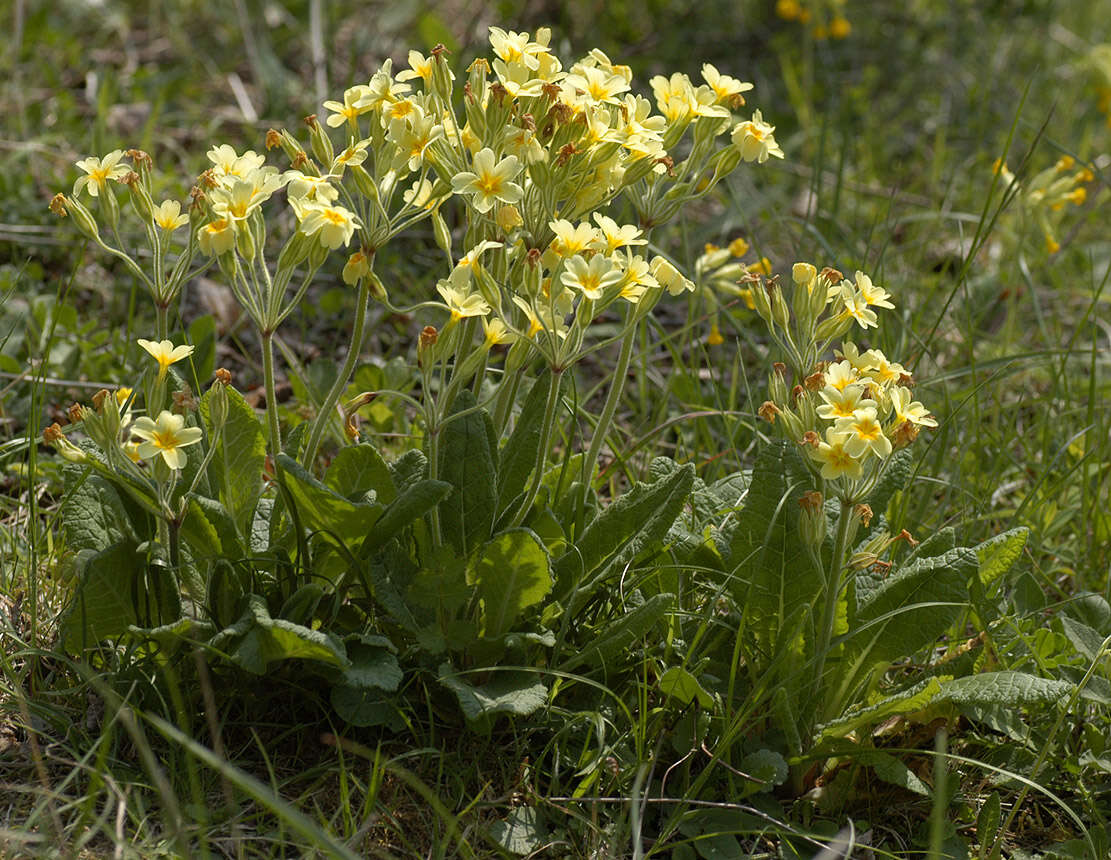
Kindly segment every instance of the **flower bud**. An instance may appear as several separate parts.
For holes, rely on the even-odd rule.
[[[368,255],[361,250],[352,254],[349,258],[342,271],[342,280],[349,285],[353,285],[357,284],[359,280],[367,275],[370,271],[370,263]]]
[[[65,198],[67,208],[73,219],[73,222],[80,232],[88,238],[97,241],[99,237],[98,227],[95,219],[89,210],[77,198]]]
[[[431,218],[433,226],[435,240],[438,246],[448,257],[450,262],[452,258],[452,243],[451,234],[446,222],[437,208],[432,214]]]
[[[767,283],[768,290],[770,294],[772,317],[776,324],[786,331],[789,327],[790,323],[790,313],[783,292],[778,283],[775,279],[770,279]]]
[[[809,491],[799,498],[798,502],[801,509],[799,524],[800,535],[805,543],[812,547],[819,547],[824,541],[827,529],[827,523],[822,494],[816,491]]]
[[[88,455],[67,440],[58,423],[54,423],[43,431],[43,442],[50,445],[56,450],[58,454],[71,463],[82,464],[88,462]]]
[[[304,260],[308,255],[315,241],[298,230],[291,235],[280,251],[277,262],[277,271],[283,271],[293,268]]]
[[[321,164],[328,165],[332,164],[335,156],[333,145],[323,126],[318,121],[316,115],[310,115],[303,120],[310,130],[310,143],[313,154]]]
[[[348,169],[352,175],[356,186],[360,193],[372,201],[377,201],[379,198],[378,190],[373,179],[366,169],[361,165],[351,165]]]
[[[154,217],[154,205],[149,192],[137,173],[131,172],[121,180],[129,189],[133,207],[140,218],[145,221],[153,223]]]

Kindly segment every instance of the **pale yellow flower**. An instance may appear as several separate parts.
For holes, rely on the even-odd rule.
[[[632,225],[619,225],[610,217],[594,212],[593,217],[598,226],[600,235],[595,243],[595,247],[604,253],[611,254],[620,247],[647,244],[647,239],[640,238],[643,231]]]
[[[334,250],[340,246],[349,244],[355,230],[359,225],[355,213],[341,206],[320,204],[309,202],[300,207],[301,222],[300,227],[301,232],[308,236],[316,235],[323,246]]]
[[[731,138],[734,145],[738,147],[741,153],[741,157],[747,162],[756,161],[763,164],[770,156],[784,159],[784,154],[773,137],[774,127],[764,122],[760,110],[755,110],[750,120],[740,123],[733,129]]]
[[[560,282],[566,287],[580,291],[587,298],[593,300],[601,299],[607,288],[621,281],[623,276],[621,270],[614,267],[609,259],[601,254],[597,254],[588,262],[579,254],[567,260]]]
[[[853,417],[857,410],[867,408],[876,409],[877,405],[876,401],[865,398],[865,387],[859,384],[849,384],[840,390],[829,384],[819,393],[824,403],[816,408],[817,415],[826,420],[834,420]]]
[[[918,426],[935,427],[939,426],[936,419],[928,412],[921,402],[912,400],[912,394],[909,389],[897,385],[890,393],[890,400],[897,424],[908,422]]]
[[[174,346],[170,340],[155,342],[142,339],[138,339],[137,343],[157,361],[159,369],[158,374],[158,380],[164,379],[170,366],[192,354],[194,347],[189,345]]]
[[[235,245],[235,234],[232,223],[229,219],[219,218],[199,228],[197,236],[198,243],[203,253],[210,256],[215,255],[221,255],[232,250]]]
[[[184,427],[185,417],[163,410],[155,421],[145,415],[136,420],[130,431],[142,440],[137,447],[136,454],[144,460],[161,455],[167,466],[173,469],[182,469],[187,459],[181,449],[200,441],[203,432],[197,427]]]
[[[78,177],[73,187],[73,195],[78,195],[82,189],[87,187],[89,195],[97,198],[100,192],[106,189],[108,181],[118,181],[128,174],[131,170],[129,166],[120,162],[124,155],[123,150],[113,150],[102,159],[92,156],[77,162],[76,166],[84,171],[86,175]]]
[[[512,181],[522,169],[516,156],[510,155],[496,162],[493,151],[487,147],[474,154],[472,163],[473,171],[458,173],[452,179],[452,187],[456,194],[473,194],[473,206],[480,213],[488,212],[496,202],[517,203],[522,197],[524,192],[521,186]]]
[[[846,449],[846,437],[829,427],[825,434],[825,441],[820,441],[816,447],[807,447],[808,454],[812,459],[821,464],[821,476],[828,480],[834,480],[843,476],[854,481],[862,476],[862,463]]]
[[[175,200],[166,200],[153,209],[153,218],[156,225],[166,232],[170,232],[189,223],[189,216],[181,213],[181,204]]]
[[[881,458],[889,456],[892,451],[892,445],[877,418],[876,408],[866,407],[857,410],[852,416],[838,419],[832,429],[838,434],[843,434],[845,438],[844,445],[846,452],[856,458],[862,458],[869,452]]]
[[[464,318],[489,315],[491,307],[479,293],[468,293],[452,286],[446,281],[441,281],[436,288],[446,304],[451,315],[452,322]]]

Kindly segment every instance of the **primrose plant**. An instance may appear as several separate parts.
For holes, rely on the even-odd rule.
[[[666,256],[648,253],[651,232],[712,191],[738,166],[784,156],[760,110],[740,114],[750,85],[705,64],[700,85],[681,73],[651,79],[652,101],[634,91],[631,72],[596,49],[567,66],[549,49],[550,32],[521,33],[490,29],[491,59],[476,59],[458,79],[443,49],[409,53],[408,68],[395,74],[389,60],[369,80],[324,103],[326,118],[307,117],[308,148],[287,130],[270,130],[265,145],[289,159],[283,170],[260,153],[215,144],[184,213],[180,201],[155,201],[152,159],[136,149],[83,160],[71,195],[58,194],[50,205],[105,252],[123,261],[153,299],[157,323],[142,393],[105,394],[73,413],[93,443],[77,447],[54,426],[46,436],[75,465],[69,538],[81,555],[82,584],[65,630],[90,642],[120,635],[155,636],[161,644],[202,640],[243,668],[260,673],[287,657],[306,658],[332,686],[346,716],[378,720],[378,696],[398,688],[397,650],[424,654],[472,717],[510,700],[475,694],[455,671],[495,665],[511,649],[518,666],[544,648],[572,647],[576,624],[564,607],[583,604],[631,551],[663,540],[667,525],[645,531],[620,507],[607,521],[592,492],[595,473],[645,321],[660,298],[694,289]],[[275,336],[324,274],[332,251],[345,255],[340,278],[356,290],[354,323],[345,361],[306,424],[283,428],[278,406]],[[223,371],[199,402],[192,399],[176,302],[189,279],[214,266],[242,307],[260,343],[266,411],[261,423]],[[394,310],[444,314],[416,338],[420,392],[368,391],[342,404],[360,356],[370,300]],[[445,264],[416,306],[395,309],[377,252],[420,222],[429,222]],[[568,421],[566,375],[581,359],[615,340],[620,344],[602,408],[580,453],[552,468],[553,440],[573,438],[574,413]],[[373,398],[394,398],[421,418],[423,444],[390,464],[358,437],[354,415]],[[108,569],[121,560],[168,599],[103,612]],[[689,466],[655,488],[673,519],[692,480]],[[142,258],[126,250],[120,189],[152,253]],[[111,508],[113,526],[95,534],[74,524],[97,506]],[[596,324],[600,316],[618,320],[617,333]],[[628,506],[657,498],[645,489]]]

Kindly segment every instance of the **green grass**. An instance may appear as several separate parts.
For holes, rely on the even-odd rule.
[[[892,4],[848,1],[854,32],[845,42],[812,42],[772,14],[772,3],[651,4],[667,31],[646,37],[643,11],[576,2],[535,7],[431,6],[412,14],[348,4],[190,4],[64,3],[57,13],[18,1],[9,12],[0,142],[0,407],[4,490],[0,500],[0,856],[499,857],[514,831],[541,857],[729,856],[738,844],[752,857],[812,857],[839,832],[873,846],[877,856],[994,856],[1086,857],[1107,847],[1111,792],[1106,654],[1079,650],[1060,617],[1108,622],[1093,594],[1111,602],[1111,451],[1107,333],[1111,249],[1106,228],[1111,128],[1098,110],[1083,51],[1111,37],[1100,3]],[[564,679],[550,706],[533,717],[470,732],[431,668],[408,676],[397,730],[351,729],[333,715],[326,690],[286,670],[258,682],[198,659],[162,665],[136,650],[105,648],[78,662],[60,650],[56,634],[77,564],[57,525],[65,487],[54,455],[24,441],[139,361],[134,339],[154,329],[131,277],[56,224],[45,203],[74,180],[74,160],[136,144],[185,176],[199,172],[209,141],[261,148],[264,131],[313,111],[320,80],[328,97],[369,76],[382,57],[450,40],[460,59],[483,52],[484,25],[534,28],[551,20],[576,55],[597,44],[635,65],[639,84],[662,69],[696,73],[702,59],[758,84],[757,95],[789,159],[779,168],[741,176],[659,242],[689,269],[705,244],[743,236],[783,272],[798,258],[871,273],[899,303],[877,346],[906,361],[942,426],[923,440],[914,480],[889,506],[890,522],[922,539],[952,525],[967,546],[1019,525],[1032,529],[1024,552],[992,612],[963,616],[965,638],[935,645],[952,660],[1070,682],[1075,692],[1065,704],[949,721],[947,744],[935,752],[935,723],[894,720],[874,741],[936,790],[933,799],[890,785],[849,754],[798,795],[744,794],[743,758],[780,730],[766,689],[700,736],[698,709],[663,702],[653,680],[675,655],[727,676],[716,655],[738,640],[737,623],[713,585],[665,563],[631,573],[630,588],[659,579],[682,594],[679,616],[633,647],[621,672]],[[724,345],[708,346],[706,309],[697,295],[691,309],[660,307],[608,440],[608,494],[618,496],[660,453],[694,465],[707,483],[751,465],[767,427],[754,414],[764,395],[768,346],[757,316],[735,304],[723,319]],[[1064,212],[1061,252],[1047,257],[1041,235],[993,180],[991,162],[1003,154],[1022,180],[1068,153],[1095,170],[1087,202]],[[332,329],[348,325],[349,306],[334,274],[287,336],[308,377],[334,355]],[[427,231],[385,258],[395,303],[424,298],[439,257]],[[582,427],[599,411],[617,346],[585,362],[575,388]],[[245,329],[225,329],[220,341],[242,391],[263,384],[256,346]],[[369,349],[384,358],[412,353],[417,325],[376,310]],[[213,311],[191,287],[182,322]],[[410,434],[411,415],[385,416],[384,434]],[[615,605],[592,605],[583,620],[603,628]],[[306,383],[292,378],[294,411]],[[404,439],[383,435],[385,449],[399,450]],[[310,25],[313,8],[323,11],[322,32]]]

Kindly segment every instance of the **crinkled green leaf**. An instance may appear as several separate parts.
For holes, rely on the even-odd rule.
[[[885,465],[883,474],[875,488],[867,499],[867,503],[875,514],[877,522],[873,524],[873,529],[877,526],[879,520],[886,512],[891,498],[897,492],[904,488],[913,470],[915,456],[910,447],[896,452],[891,456]]]
[[[812,480],[794,447],[785,442],[775,442],[764,447],[757,457],[743,508],[737,516],[727,554],[732,573],[729,585],[739,606],[743,607],[747,624],[764,648],[770,651],[778,637],[780,627],[801,607],[813,605],[823,583],[823,573],[815,568],[800,538],[798,528],[799,510],[798,499],[812,487]]]
[[[861,750],[856,758],[861,764],[870,765],[879,778],[890,784],[898,786],[916,794],[929,798],[932,794],[929,788],[903,761],[888,753],[875,749]]]
[[[365,558],[383,546],[407,527],[449,496],[453,489],[451,485],[442,481],[426,479],[416,481],[405,486],[384,511],[365,540],[361,552]]]
[[[522,611],[540,602],[551,590],[553,582],[550,559],[538,537],[528,528],[516,528],[502,532],[482,546],[467,575],[468,584],[476,586],[480,605],[480,635],[486,638],[498,638],[509,632]]]
[[[513,809],[504,820],[494,822],[490,828],[490,835],[498,845],[510,853],[519,856],[532,854],[544,844],[547,836],[536,809],[531,806],[520,806]]]
[[[979,563],[979,577],[982,584],[986,587],[1007,572],[1021,555],[1027,541],[1029,529],[1021,526],[986,540],[975,547]]]
[[[908,689],[884,698],[879,701],[852,711],[819,727],[820,739],[843,737],[861,728],[874,726],[892,716],[917,712],[929,706],[933,700],[941,690],[941,679],[934,677],[922,681]]]
[[[71,465],[67,465],[63,472],[66,487],[70,489],[61,508],[61,524],[67,547],[76,551],[84,549],[99,551],[128,540],[138,540],[123,500],[117,488],[110,482],[86,468]]]
[[[188,544],[195,559],[206,559],[224,558],[234,560],[244,558],[245,550],[240,542],[235,523],[229,513],[219,501],[195,495],[190,497],[186,516],[182,524],[181,536]]]
[[[262,422],[239,392],[229,386],[226,390],[228,409],[222,436],[217,442],[214,453],[207,470],[210,488],[214,491],[244,535],[249,533],[255,506],[262,491],[262,476],[266,453],[266,443]],[[211,418],[213,391],[209,390],[200,400],[200,409],[210,440],[215,438]]]
[[[384,505],[393,501],[397,493],[389,468],[375,447],[369,444],[360,444],[341,448],[327,470],[324,483],[342,496],[356,502],[359,496],[371,491],[375,492],[375,500]]]
[[[278,454],[285,477],[285,484],[297,507],[303,526],[312,531],[327,533],[333,540],[340,540],[351,547],[357,547],[362,541],[383,513],[383,506],[377,503],[354,503],[314,478],[295,460],[284,454]]]
[[[349,641],[346,646],[346,655],[351,664],[343,670],[343,681],[346,686],[361,689],[373,688],[391,692],[396,691],[401,682],[403,674],[396,657],[389,648],[363,641]]]
[[[1061,615],[1060,619],[1064,633],[1073,647],[1089,661],[1095,661],[1101,654],[1101,647],[1105,638],[1089,626],[1066,615]]]
[[[366,688],[337,684],[331,688],[330,701],[338,716],[350,725],[360,727],[385,726],[394,731],[402,731],[405,727],[405,722],[395,703],[389,694],[380,689],[371,687]]]
[[[568,611],[574,613],[593,597],[596,586],[614,570],[618,569],[641,553],[659,544],[681,511],[693,485],[694,465],[688,464],[655,482],[638,484],[607,507],[588,525],[574,545],[555,562],[554,569],[562,593],[567,595]]]
[[[126,632],[130,626],[139,622],[134,600],[143,596],[137,593],[145,565],[145,557],[137,551],[135,542],[126,540],[115,544],[87,558],[82,566],[74,595],[60,622],[59,631],[64,647],[71,653],[76,653],[105,639],[118,636]]]
[[[452,485],[453,493],[438,505],[442,535],[461,555],[468,553],[491,536],[497,502],[496,481],[496,442],[490,417],[485,410],[479,409],[447,422],[441,431],[437,478]],[[475,408],[475,400],[469,391],[464,391],[456,399],[451,415]]]
[[[943,687],[937,697],[937,701],[949,701],[959,705],[999,705],[1013,708],[1037,704],[1054,703],[1070,695],[1074,685],[1066,681],[1053,680],[1015,671],[998,671],[963,677],[944,682]]]
[[[893,572],[858,605],[854,625],[845,644],[849,653],[862,657],[870,664],[889,663],[909,656],[934,641],[953,624],[968,598],[967,582],[979,569],[976,553],[966,548],[956,548],[941,556],[917,559]]]
[[[535,673],[523,672],[495,672],[487,683],[480,686],[473,685],[464,679],[469,676],[456,674],[449,662],[439,666],[439,682],[455,694],[466,718],[471,721],[501,713],[526,716],[543,707],[547,703],[548,689]]]
[[[264,674],[273,662],[291,659],[303,659],[314,660],[345,670],[350,665],[342,642],[328,634],[281,619],[275,619],[270,616],[264,600],[256,595],[250,595],[247,615],[253,623],[229,651],[231,659],[247,671],[260,675]]]
[[[745,785],[742,791],[744,795],[770,792],[777,786],[786,781],[789,771],[787,763],[781,754],[775,751],[767,749],[759,749],[745,756],[739,763],[739,771],[753,778],[753,781]]]
[[[513,430],[501,451],[498,469],[498,510],[502,511],[525,490],[527,482],[536,465],[538,451],[541,441],[542,425],[549,393],[552,385],[559,385],[563,377],[547,373],[537,379],[529,392]]]

